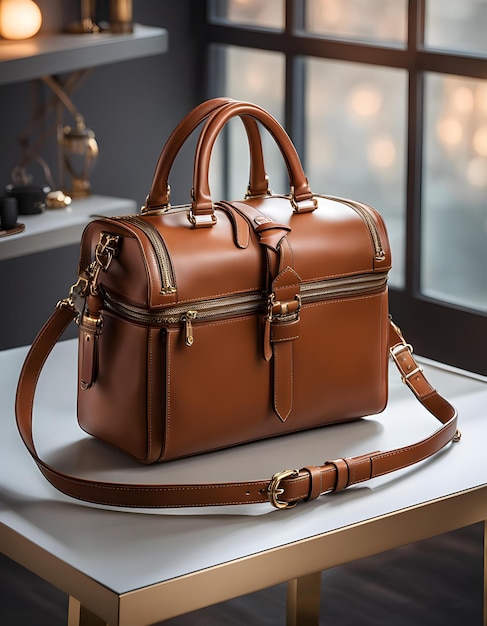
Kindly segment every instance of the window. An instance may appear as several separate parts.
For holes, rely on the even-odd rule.
[[[312,188],[321,193],[347,196],[370,203],[380,211],[387,224],[393,252],[393,270],[390,277],[391,313],[419,354],[487,375],[487,47],[484,27],[487,22],[487,0],[289,0],[208,0],[202,37],[208,50],[207,96],[225,95],[258,103],[278,118],[285,126],[299,151]],[[237,155],[246,149],[246,139],[238,123],[230,123],[226,143],[219,148],[230,156],[219,160],[229,165],[218,194],[240,198],[247,182]],[[288,191],[280,157],[270,141],[263,146],[273,191]]]
[[[308,57],[304,62],[305,125],[303,158],[311,189],[322,189],[335,195],[365,200],[370,205],[381,208],[381,214],[386,219],[395,261],[389,278],[393,285],[403,287],[404,281],[405,183],[407,74],[404,70],[370,65],[365,68],[359,63]]]

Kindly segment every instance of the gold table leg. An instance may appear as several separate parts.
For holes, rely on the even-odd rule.
[[[100,618],[81,605],[81,603],[75,598],[69,595],[68,612],[68,626],[108,626],[105,621]]]
[[[288,581],[287,600],[287,626],[319,626],[320,600],[321,572],[319,572]]]
[[[483,626],[487,626],[487,521],[484,521],[484,547],[483,545],[484,553],[484,569],[483,592]]]

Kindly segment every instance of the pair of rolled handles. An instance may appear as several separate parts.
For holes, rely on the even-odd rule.
[[[196,224],[211,225],[214,221],[214,210],[209,185],[209,164],[214,144],[219,134],[227,122],[234,117],[240,117],[246,129],[250,152],[249,196],[260,196],[268,194],[268,180],[265,169],[260,133],[256,121],[260,122],[269,132],[279,147],[288,171],[291,193],[291,203],[296,212],[313,210],[316,205],[297,152],[289,136],[276,119],[263,109],[252,103],[237,101],[227,98],[215,98],[201,104],[190,112],[173,131],[163,148],[158,161],[149,194],[143,212],[169,208],[169,174],[179,150],[199,124],[205,121],[199,137],[195,152],[191,214]]]

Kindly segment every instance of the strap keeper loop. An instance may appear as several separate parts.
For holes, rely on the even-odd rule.
[[[332,491],[336,492],[341,491],[347,488],[350,483],[350,469],[348,464],[345,459],[337,459],[326,461],[326,464],[331,464],[335,466],[336,470],[337,478],[334,490]]]
[[[420,365],[413,370],[401,377],[403,383],[407,384],[407,383],[411,377],[418,373],[423,373],[423,369]]]
[[[306,501],[308,501],[316,499],[323,493],[321,468],[317,466],[307,466],[302,469],[309,473],[310,479],[310,483],[309,494]]]
[[[390,348],[390,353],[393,359],[398,360],[396,358],[399,354],[405,350],[407,350],[411,355],[414,351],[413,347],[411,344],[407,343],[400,343]]]

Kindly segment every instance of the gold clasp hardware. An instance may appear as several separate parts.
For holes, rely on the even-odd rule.
[[[195,191],[193,186],[191,192],[191,205],[188,212],[187,217],[193,228],[206,228],[211,227],[218,221],[212,209],[212,213],[200,214],[194,214],[195,195]]]
[[[89,284],[89,280],[83,275],[78,277],[77,282],[70,287],[69,292],[67,297],[61,300],[57,303],[56,308],[63,307],[69,308],[78,312],[78,319],[82,312],[76,308],[76,302],[79,297],[85,297],[88,289]]]
[[[281,480],[292,477],[297,477],[300,472],[296,469],[292,469],[290,470],[285,470],[274,474],[267,489],[267,493],[269,501],[274,507],[278,509],[293,508],[297,503],[289,503],[278,499],[278,496],[284,493],[284,489],[280,487]]]
[[[95,250],[95,259],[100,268],[106,271],[108,268],[113,258],[118,252],[118,248],[119,236],[103,232],[100,235],[98,243]]]
[[[318,199],[314,196],[307,200],[298,201],[296,199],[294,186],[291,186],[290,191],[290,202],[292,207],[295,212],[301,213],[310,212],[316,210],[318,206]]]
[[[77,282],[73,285],[72,285],[70,289],[68,298],[74,302],[76,297],[84,297],[87,291],[89,283],[88,279],[84,276],[79,276]]]
[[[188,219],[193,227],[194,228],[206,228],[211,227],[217,222],[217,218],[214,214],[210,214],[198,215],[194,213],[192,208],[190,208],[188,214]]]
[[[288,301],[277,301],[274,293],[269,295],[268,302],[268,321],[272,323],[276,321],[291,321],[296,320],[299,318],[301,307],[301,296],[298,294],[295,295],[294,300]]]
[[[76,283],[70,287],[68,296],[57,303],[57,307],[63,306],[78,311],[78,322],[81,312],[76,306],[77,299],[86,297],[88,292],[92,295],[97,295],[98,291],[97,283],[100,270],[107,270],[113,258],[117,254],[118,250],[117,246],[120,236],[102,232],[99,237],[99,241],[95,250],[95,259],[88,267],[78,278]]]
[[[116,256],[118,252],[118,244],[120,236],[102,232],[99,237],[99,241],[95,249],[95,259],[90,265],[87,270],[87,272],[90,277],[90,292],[93,296],[98,294],[98,278],[100,270],[107,271],[114,256]]]

